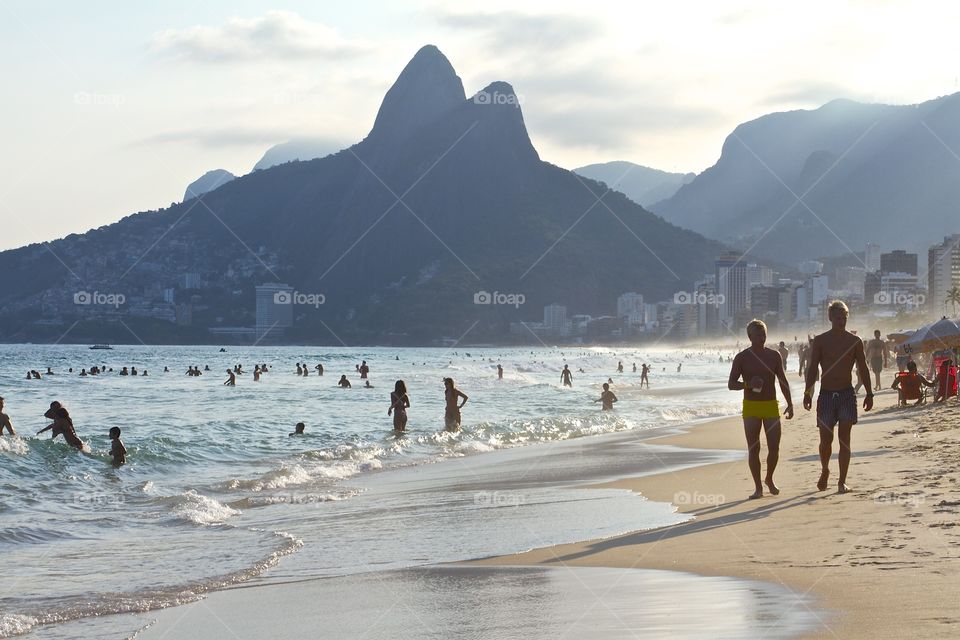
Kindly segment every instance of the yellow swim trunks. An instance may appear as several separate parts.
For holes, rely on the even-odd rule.
[[[751,400],[743,399],[743,406],[742,417],[747,418],[776,418],[780,417],[780,412],[778,400]]]

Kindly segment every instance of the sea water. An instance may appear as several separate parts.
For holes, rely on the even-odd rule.
[[[648,502],[628,491],[583,489],[586,482],[712,461],[724,454],[698,454],[638,444],[637,432],[735,412],[739,399],[723,388],[728,368],[716,350],[461,347],[450,349],[275,347],[240,348],[118,346],[110,351],[93,351],[84,346],[1,346],[0,393],[19,436],[0,438],[0,545],[5,563],[0,594],[0,637],[101,614],[148,610],[188,602],[217,589],[247,581],[358,574],[465,559],[611,535],[683,520],[670,505]],[[53,399],[64,403],[89,454],[35,433],[49,422],[42,415]],[[469,398],[459,433],[443,431],[443,378],[450,375]],[[407,432],[397,437],[388,416],[389,394],[396,379],[405,379],[411,402]],[[125,467],[110,465],[108,429],[120,426],[128,453]],[[601,412],[595,401],[608,378],[620,399],[615,412]],[[225,370],[241,362],[244,370],[235,387],[224,386]],[[640,390],[638,366],[651,363],[652,390]],[[364,388],[355,367],[366,359],[373,388]],[[572,389],[559,384],[563,363],[575,372]],[[97,365],[114,371],[80,378],[79,370]],[[251,374],[256,363],[266,363],[271,370],[255,383]],[[147,376],[118,376],[123,366],[149,371]],[[27,370],[55,371],[41,380],[26,380]],[[187,366],[210,367],[201,377],[185,376]],[[304,436],[288,437],[300,420],[308,425]],[[335,386],[341,374],[349,376],[353,389]],[[311,375],[296,376],[297,363],[306,363]],[[311,368],[322,362],[324,377]]]

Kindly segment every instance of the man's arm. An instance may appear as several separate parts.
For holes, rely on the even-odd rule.
[[[785,414],[788,420],[793,417],[793,409],[791,391],[786,376],[783,365],[783,361],[781,357],[775,370],[775,374],[779,382],[780,388],[783,394],[787,404]]]
[[[743,374],[742,369],[741,355],[739,353],[734,359],[728,381],[728,389],[736,391],[743,390],[745,386],[741,379]]]
[[[815,338],[810,346],[809,355],[805,377],[805,384],[803,404],[804,408],[808,410],[812,407],[812,398],[821,359],[821,349],[820,342]]]
[[[854,347],[855,363],[861,380],[868,391],[864,400],[864,410],[869,411],[873,405],[873,388],[869,368],[866,359],[863,341],[856,337],[856,343]]]

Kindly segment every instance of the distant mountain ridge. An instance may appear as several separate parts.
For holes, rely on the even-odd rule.
[[[237,177],[230,172],[222,169],[215,169],[207,172],[188,186],[183,197],[184,202],[193,198],[200,196],[216,189]]]
[[[286,282],[302,293],[323,293],[324,305],[295,307],[296,326],[288,334],[289,341],[326,343],[427,342],[442,336],[494,339],[506,335],[509,321],[541,319],[541,306],[558,301],[573,312],[614,313],[618,294],[636,290],[654,300],[666,298],[712,270],[713,259],[724,247],[697,234],[677,228],[601,184],[542,161],[529,138],[513,86],[498,80],[468,99],[450,63],[436,47],[426,45],[408,63],[384,99],[369,135],[354,146],[318,159],[292,162],[244,175],[200,196],[205,207],[193,207],[191,202],[126,217],[118,223],[56,241],[0,253],[0,269],[9,276],[0,285],[0,339],[55,339],[66,331],[72,339],[86,339],[162,341],[212,341],[205,328],[254,325],[254,287],[264,282]],[[123,293],[127,306],[116,310],[74,303],[77,291]],[[521,292],[527,300],[523,308],[477,305],[473,294],[481,291]],[[169,289],[175,290],[176,322],[157,320],[169,312]]]
[[[861,251],[868,240],[887,248],[925,249],[948,233],[960,231],[960,158],[960,93],[914,105],[898,106],[835,100],[817,109],[770,114],[738,126],[725,141],[719,160],[670,198],[651,207],[673,223],[761,255],[793,261],[812,257],[845,254],[852,249]]]
[[[602,182],[626,195],[632,200],[645,207],[649,207],[673,196],[684,185],[690,183],[697,175],[693,173],[671,173],[625,161],[613,161],[588,165],[572,170],[578,174]]]

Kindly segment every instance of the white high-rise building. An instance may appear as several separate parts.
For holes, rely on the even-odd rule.
[[[867,243],[865,249],[865,265],[867,272],[874,272],[880,270],[881,266],[881,250],[880,246],[872,243]]]
[[[643,295],[631,292],[627,292],[618,297],[617,304],[617,317],[623,321],[630,327],[641,327],[645,324],[646,318]]]
[[[547,331],[554,335],[561,336],[567,335],[567,307],[557,304],[552,304],[544,307],[544,326]]]
[[[937,313],[953,313],[952,305],[946,302],[948,291],[955,287],[960,287],[960,234],[955,234],[944,238],[944,243],[930,247],[928,254],[928,269],[927,273],[928,301],[929,307]]]
[[[285,329],[293,326],[293,301],[292,297],[293,289],[289,285],[281,283],[266,283],[256,287],[256,333],[258,338],[272,331]]]

